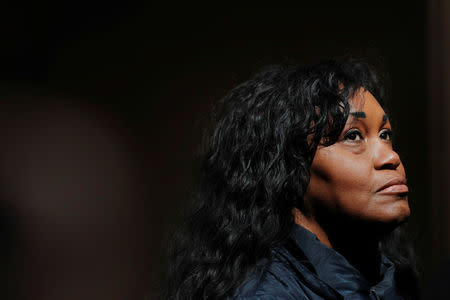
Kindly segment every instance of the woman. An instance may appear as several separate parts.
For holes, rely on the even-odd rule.
[[[366,64],[352,60],[324,62],[310,67],[271,67],[233,89],[222,101],[215,126],[206,144],[200,187],[195,203],[195,208],[172,256],[168,299],[416,299],[417,277],[411,259],[411,250],[401,242],[401,226],[410,214],[405,171],[399,156],[392,148],[392,132],[389,118],[384,109],[382,83]]]

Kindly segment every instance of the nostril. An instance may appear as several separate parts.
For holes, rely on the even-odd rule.
[[[394,162],[396,163],[390,162],[383,164],[381,168],[382,169],[386,169],[393,170],[397,169],[400,164],[401,163]]]
[[[394,164],[390,163],[388,164],[384,164],[382,168],[383,169],[396,169],[396,166]]]
[[[375,168],[378,169],[384,169],[395,170],[401,165],[401,161],[399,155],[391,148],[387,150],[386,148],[381,148],[384,150],[378,152],[375,159]],[[383,151],[386,150],[388,151]]]

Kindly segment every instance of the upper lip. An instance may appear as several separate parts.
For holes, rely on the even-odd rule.
[[[406,178],[402,177],[395,177],[397,178],[393,178],[388,181],[382,186],[377,190],[377,192],[382,190],[390,186],[395,185],[406,185],[407,183],[407,182]]]

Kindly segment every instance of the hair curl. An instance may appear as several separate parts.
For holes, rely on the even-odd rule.
[[[201,171],[201,178],[193,212],[178,239],[177,247],[172,249],[167,299],[222,299],[230,296],[249,273],[255,271],[263,258],[269,258],[270,250],[287,239],[293,224],[292,207],[302,210],[303,196],[309,183],[311,162],[320,141],[331,144],[336,141],[346,122],[349,110],[348,100],[361,88],[370,91],[383,106],[385,92],[380,80],[366,63],[354,60],[331,60],[309,67],[295,67],[271,66],[230,91],[220,102],[214,128],[205,143],[205,150]],[[400,259],[393,260],[408,266],[407,258],[399,254]]]

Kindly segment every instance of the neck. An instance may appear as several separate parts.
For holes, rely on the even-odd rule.
[[[305,228],[316,235],[319,240],[328,247],[333,248],[333,247],[328,237],[328,235],[315,219],[302,213],[299,209],[293,207],[292,211],[294,218],[294,222],[299,225]]]
[[[346,258],[352,266],[359,270],[362,275],[367,279],[370,285],[374,285],[380,280],[379,276],[380,272],[379,268],[380,264],[380,254],[378,248],[378,239],[363,229],[364,227],[352,222],[333,221],[333,218],[327,218],[326,226],[324,226],[313,216],[307,216],[295,207],[292,211],[295,223],[305,228],[315,234],[322,243],[338,252]]]

